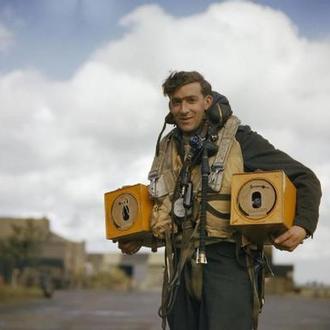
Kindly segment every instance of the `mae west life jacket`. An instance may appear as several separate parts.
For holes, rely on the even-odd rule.
[[[218,147],[217,153],[209,159],[210,172],[209,177],[209,186],[206,228],[208,237],[213,238],[232,239],[233,231],[229,225],[230,215],[230,202],[231,180],[233,174],[243,172],[244,170],[242,153],[239,142],[234,138],[240,122],[236,116],[230,116],[222,128],[220,129],[216,143]],[[177,232],[176,224],[172,221],[171,216],[172,200],[178,175],[182,166],[182,162],[177,149],[172,130],[160,142],[158,153],[155,157],[148,177],[150,181],[149,192],[154,201],[151,219],[151,226],[154,236],[163,240],[165,231],[171,230]],[[196,165],[192,168],[191,177],[194,189],[194,197],[193,218],[195,222],[198,222],[199,209],[201,194],[201,172],[200,165]]]

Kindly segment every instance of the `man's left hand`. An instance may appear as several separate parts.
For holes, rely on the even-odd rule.
[[[278,249],[281,250],[285,250],[290,252],[294,251],[299,244],[301,244],[306,237],[306,233],[307,234],[305,229],[299,226],[294,225],[288,230],[284,233],[276,238],[275,238],[274,242],[274,246]]]

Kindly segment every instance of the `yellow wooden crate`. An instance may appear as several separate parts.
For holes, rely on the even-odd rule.
[[[264,172],[243,173],[233,174],[231,192],[231,215],[230,224],[238,229],[253,242],[260,243],[271,244],[272,238],[277,236],[284,232],[292,226],[295,217],[296,197],[296,188],[288,178],[283,171],[266,171]]]
[[[106,231],[106,238],[115,241],[119,239],[128,239],[132,238],[137,239],[145,239],[151,236],[150,224],[150,220],[152,208],[152,202],[149,196],[147,186],[140,184],[123,187],[114,191],[108,192],[104,194],[105,213]]]

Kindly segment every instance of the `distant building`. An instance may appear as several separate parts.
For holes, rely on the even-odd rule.
[[[59,285],[77,284],[84,275],[85,269],[86,254],[85,247],[85,242],[76,242],[68,240],[51,231],[50,226],[50,221],[46,218],[37,219],[31,218],[8,218],[0,217],[0,240],[4,240],[15,234],[14,228],[18,227],[22,228],[27,227],[29,223],[33,225],[33,227],[38,233],[38,237],[40,241],[40,245],[36,255],[37,262],[35,264],[40,268],[50,270],[53,276]]]
[[[88,254],[88,260],[92,266],[93,272],[110,272],[113,267],[117,267],[123,270],[132,280],[136,289],[145,290],[143,289],[160,290],[162,285],[164,265],[164,255],[162,252],[154,253],[140,253],[133,255],[124,255],[120,253],[114,252],[113,253],[101,254]],[[286,292],[292,292],[294,288],[293,273],[293,265],[274,265],[272,258],[272,247],[266,247],[266,254],[268,259],[269,265],[275,276],[267,278],[265,290],[267,294],[282,294]]]
[[[115,253],[100,254],[102,253],[92,254],[88,254],[88,262],[92,265],[93,273],[106,272],[110,272],[114,268],[118,268],[124,271],[127,276],[131,278],[135,289],[143,290],[147,289],[154,290],[158,290],[161,288],[163,275],[164,263],[164,255],[161,253],[140,253],[133,255],[122,255],[124,254],[113,252]]]
[[[273,263],[273,246],[266,246],[265,251],[266,256],[268,260],[270,268],[274,274],[273,278],[271,276],[266,279],[265,287],[266,293],[271,294],[283,294],[289,292],[294,292],[294,281],[293,277],[294,271],[294,267],[292,264],[286,265],[278,265]]]

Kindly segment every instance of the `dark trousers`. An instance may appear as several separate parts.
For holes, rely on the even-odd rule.
[[[191,269],[191,264],[188,262],[182,274],[181,282],[177,294],[173,308],[168,316],[168,323],[171,330],[252,330],[253,299],[252,288],[247,269],[241,265],[246,265],[245,256],[243,251],[240,252],[239,257],[240,263],[237,261],[235,244],[228,242],[221,242],[209,245],[206,248],[208,264],[202,266],[202,284],[201,295],[198,299],[190,290],[191,284],[191,276],[195,276]]]

